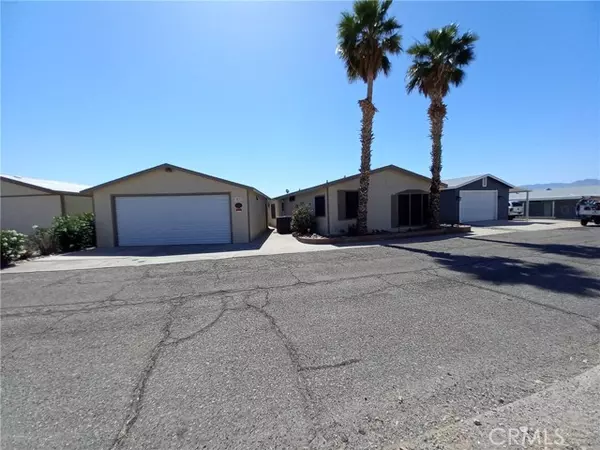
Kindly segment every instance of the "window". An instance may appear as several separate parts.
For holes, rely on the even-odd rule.
[[[290,202],[294,202],[295,200],[295,196],[290,196],[289,199]]]
[[[275,203],[272,203],[270,206],[271,214],[271,218],[274,219],[276,218],[276,207]]]
[[[483,188],[487,187],[487,177],[483,177],[482,182],[482,187],[485,187]]]
[[[357,218],[358,214],[358,191],[346,191],[345,194],[346,208],[346,212],[345,219],[353,219]]]
[[[325,197],[323,196],[316,196],[314,200],[315,207],[314,209],[315,213],[315,217],[325,217],[326,213],[325,208]]]
[[[397,194],[398,202],[398,216],[397,227],[420,226],[427,224],[429,217],[429,194],[420,193]],[[393,223],[397,223],[394,220]]]
[[[281,214],[284,215],[285,215],[285,203],[283,200],[281,203]]]

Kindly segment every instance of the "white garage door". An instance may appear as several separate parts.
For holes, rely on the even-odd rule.
[[[201,244],[231,243],[230,206],[229,195],[168,195],[168,196],[115,197],[115,202],[118,243],[119,246]]]
[[[497,190],[462,190],[460,193],[460,223],[469,223],[497,219]]]

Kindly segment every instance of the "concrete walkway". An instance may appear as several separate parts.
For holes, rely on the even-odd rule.
[[[579,221],[573,220],[534,219],[530,217],[529,221],[517,219],[500,221],[480,222],[472,225],[472,235],[483,236],[515,232],[534,231],[548,231],[557,229],[572,228],[576,228],[581,227]]]
[[[20,262],[16,266],[5,269],[1,273],[18,273],[75,270],[160,264],[205,260],[213,260],[243,257],[326,251],[352,247],[370,247],[398,241],[380,241],[373,243],[340,246],[336,245],[313,245],[300,243],[291,235],[281,235],[273,231],[250,243],[244,244],[127,247],[103,248],[38,258],[28,261]],[[475,224],[470,235],[456,235],[451,238],[465,238],[524,231],[547,231],[564,228],[580,227],[579,222],[574,221],[539,219],[541,220],[519,221],[498,221]],[[448,240],[449,236],[411,238],[410,241]]]
[[[292,235],[281,235],[275,232],[271,232],[248,244],[198,245],[162,246],[99,248],[89,250],[39,258],[22,262],[13,267],[6,268],[1,273],[21,273],[45,271],[54,271],[135,266],[205,260],[212,260],[243,257],[333,250],[340,248],[332,245],[312,245],[299,243]]]

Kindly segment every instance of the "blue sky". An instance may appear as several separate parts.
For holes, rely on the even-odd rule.
[[[335,55],[336,23],[342,10],[352,7],[348,2],[180,2],[2,2],[1,172],[93,185],[165,162],[251,185],[273,196],[358,172],[360,111],[356,102],[367,93],[364,84],[348,84],[342,64]],[[450,94],[443,141],[443,179],[488,172],[516,184],[600,177],[600,107],[600,4],[581,2],[396,2],[391,11],[403,25],[403,47],[407,47],[427,29],[454,22],[481,35],[465,84]],[[425,98],[404,93],[404,75],[409,62],[407,54],[394,59],[391,77],[375,81],[374,99],[377,109],[372,168],[392,163],[428,176],[430,145]]]

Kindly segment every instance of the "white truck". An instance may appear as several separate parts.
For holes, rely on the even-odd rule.
[[[597,225],[600,225],[600,197],[583,197],[576,205],[576,217],[579,219],[582,226],[587,226],[588,222],[593,222]]]
[[[513,220],[516,217],[520,217],[524,215],[524,206],[523,202],[519,201],[509,201],[508,218],[509,220]]]

